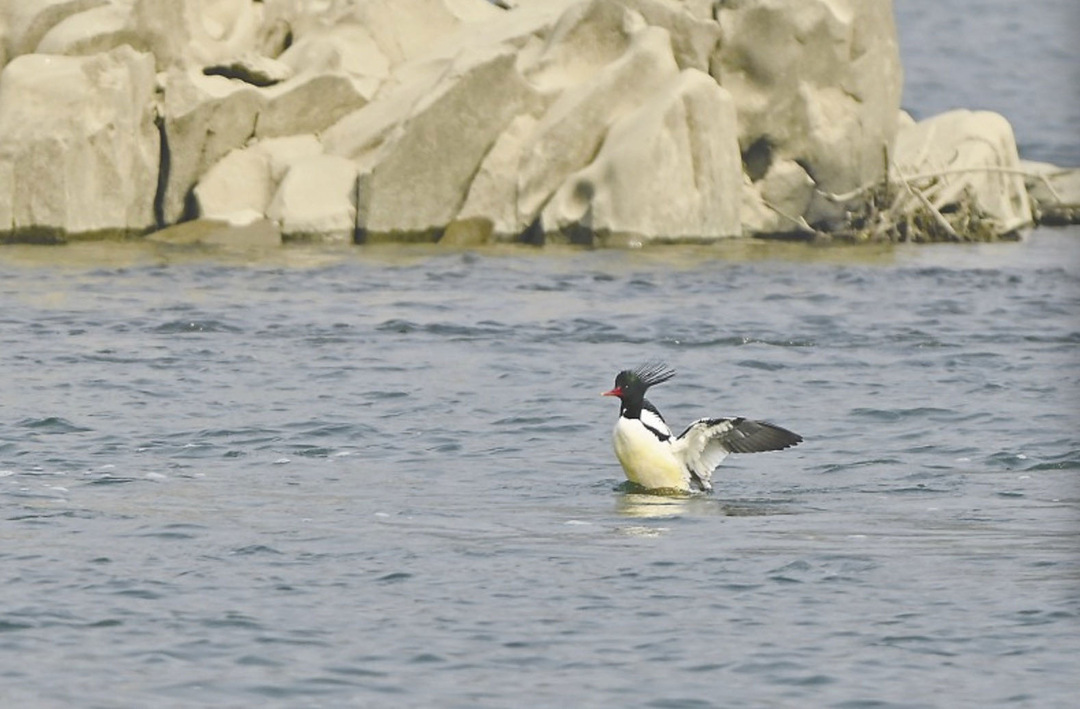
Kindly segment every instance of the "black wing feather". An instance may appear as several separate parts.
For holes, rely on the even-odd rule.
[[[798,444],[804,440],[800,435],[765,421],[756,421],[742,418],[732,419],[710,419],[706,422],[709,427],[728,421],[732,427],[718,436],[718,440],[724,448],[733,453],[748,453],[781,450]]]
[[[742,418],[714,418],[695,421],[679,436],[675,443],[676,450],[691,475],[691,480],[704,490],[711,489],[711,474],[729,453],[748,453],[779,450],[795,445],[802,441],[802,437],[788,430],[763,421],[755,421]]]

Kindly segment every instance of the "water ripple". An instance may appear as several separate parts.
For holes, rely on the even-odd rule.
[[[206,333],[238,333],[243,332],[241,328],[221,321],[212,319],[194,320],[183,319],[166,322],[150,328],[149,331],[154,334],[170,335],[175,334]]]
[[[140,245],[132,263],[12,265],[0,251],[0,293],[17,305],[0,315],[3,414],[0,418],[0,500],[4,500],[2,643],[13,658],[2,693],[11,706],[313,705],[511,706],[525,698],[537,705],[934,706],[959,695],[958,704],[1068,706],[1076,691],[1065,668],[1080,650],[1076,634],[1077,392],[1076,313],[1080,280],[1056,266],[1077,242],[1035,240],[976,248],[860,250],[856,255],[802,249],[731,261],[717,249],[452,253],[442,249],[285,249],[273,263],[243,263]],[[742,415],[773,420],[806,436],[800,447],[774,454],[731,456],[717,472],[713,495],[650,495],[627,484],[609,446],[615,406],[598,396],[619,368],[666,357],[680,376],[649,394],[676,427],[700,416]],[[91,246],[74,245],[50,258],[73,259]],[[1005,656],[992,675],[972,671]]]
[[[60,435],[64,434],[88,432],[92,429],[76,425],[70,421],[61,417],[52,416],[48,417],[31,419],[24,419],[18,422],[17,425],[37,433],[51,435]]]

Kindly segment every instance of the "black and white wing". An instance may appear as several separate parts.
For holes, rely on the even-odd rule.
[[[755,421],[742,418],[714,418],[695,421],[681,434],[675,443],[676,451],[690,472],[692,480],[704,490],[711,489],[710,477],[713,472],[729,453],[747,453],[779,450],[793,446],[803,441],[802,437],[788,430],[763,421]]]
[[[673,434],[669,427],[657,408],[651,404],[648,400],[644,400],[640,417],[641,422],[661,441],[666,441],[673,438]]]

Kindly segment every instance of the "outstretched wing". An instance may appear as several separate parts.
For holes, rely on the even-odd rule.
[[[803,440],[798,434],[766,422],[749,420],[744,418],[714,418],[695,421],[681,434],[675,443],[676,451],[690,472],[692,480],[704,490],[711,489],[710,479],[712,473],[729,453],[747,453],[780,450],[797,444]]]

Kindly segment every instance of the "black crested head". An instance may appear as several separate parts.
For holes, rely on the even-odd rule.
[[[617,375],[615,382],[617,388],[639,389],[642,393],[649,388],[667,381],[675,376],[675,371],[662,361],[649,361],[632,370],[624,370]]]
[[[632,370],[623,370],[615,377],[615,387],[604,395],[619,397],[622,403],[622,414],[632,418],[640,417],[646,391],[653,386],[667,381],[675,375],[674,371],[664,363],[659,361],[650,361]]]

